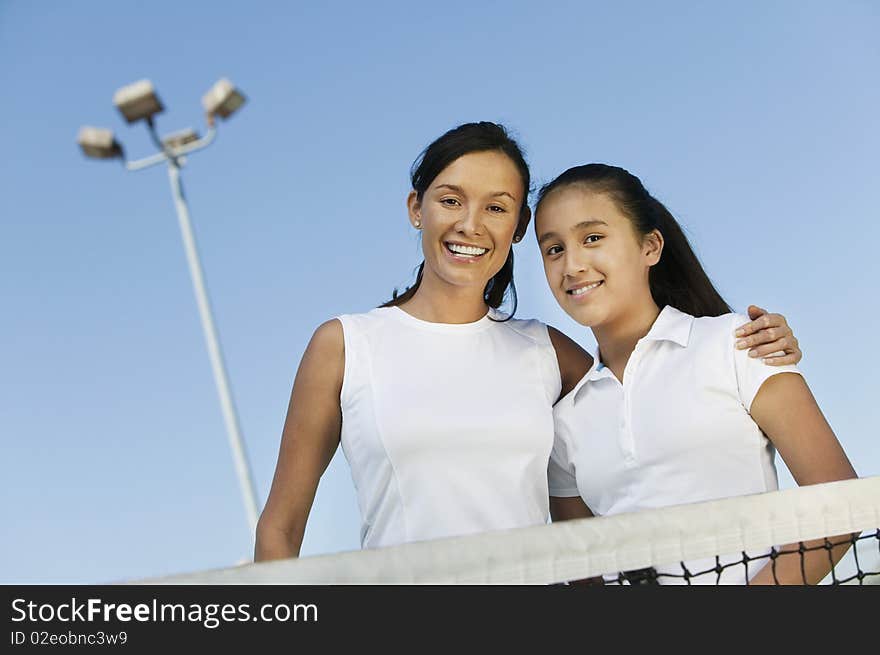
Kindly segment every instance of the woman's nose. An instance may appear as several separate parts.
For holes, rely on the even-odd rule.
[[[464,234],[477,235],[482,235],[484,228],[480,211],[475,209],[467,209],[456,225],[456,229]]]

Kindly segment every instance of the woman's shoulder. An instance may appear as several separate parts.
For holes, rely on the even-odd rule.
[[[341,314],[330,320],[328,323],[336,321],[346,332],[356,330],[367,330],[374,329],[384,324],[395,317],[400,311],[397,307],[379,307],[364,312]]]
[[[364,312],[356,313],[340,314],[323,322],[315,329],[312,339],[313,343],[324,348],[331,348],[335,351],[342,351],[346,342],[358,334],[367,334],[379,328],[393,313],[394,307],[380,307]]]
[[[344,339],[343,324],[340,317],[335,317],[321,323],[315,330],[309,344],[309,350],[313,349],[326,354],[332,354],[338,352],[342,352],[344,348]]]
[[[506,318],[502,313],[492,311],[490,316],[497,324],[503,328],[509,329],[530,339],[544,343],[548,342],[548,326],[539,320],[530,318]]]
[[[399,308],[392,306],[381,306],[362,312],[339,314],[336,318],[341,320],[348,319],[361,321],[378,320],[389,317],[400,311]]]
[[[576,357],[585,355],[588,359],[590,355],[574,341],[555,328],[537,319],[525,318],[513,318],[497,322],[499,326],[503,326],[516,332],[527,338],[552,348],[558,353],[568,353]]]

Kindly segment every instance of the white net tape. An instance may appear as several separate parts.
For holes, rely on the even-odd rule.
[[[611,573],[749,551],[767,551],[771,546],[865,531],[876,532],[880,525],[880,476],[876,476],[612,516],[560,522],[552,524],[366,550],[261,563],[137,581],[144,584],[551,584]],[[865,540],[867,564],[877,570],[877,539]]]

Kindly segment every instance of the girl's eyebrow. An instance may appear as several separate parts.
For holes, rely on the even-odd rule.
[[[600,225],[608,226],[606,222],[598,219],[588,219],[580,222],[572,227],[570,231],[577,231]],[[542,244],[546,241],[554,238],[558,238],[558,235],[554,232],[548,232],[541,235],[538,239],[538,243]]]
[[[438,189],[442,188],[446,188],[455,192],[459,193],[464,194],[464,190],[460,186],[449,184],[441,184],[436,187]],[[513,195],[506,191],[497,191],[490,194],[488,194],[492,197],[502,196],[506,196],[515,202],[517,202],[517,199]]]

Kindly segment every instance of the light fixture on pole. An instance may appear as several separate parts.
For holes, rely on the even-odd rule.
[[[90,127],[81,128],[77,140],[84,154],[88,157],[102,159],[119,158],[130,172],[167,162],[170,183],[208,351],[219,396],[224,419],[245,506],[251,538],[254,537],[258,515],[255,489],[246,454],[209,302],[188,209],[181,183],[180,171],[186,160],[185,156],[208,146],[216,136],[215,117],[228,118],[244,104],[246,98],[226,79],[220,79],[202,99],[209,130],[202,138],[191,128],[171,133],[160,139],[156,131],[154,117],[165,109],[149,80],[141,80],[117,90],[113,97],[114,104],[129,124],[143,119],[159,152],[135,161],[126,161],[123,149],[109,129]]]

